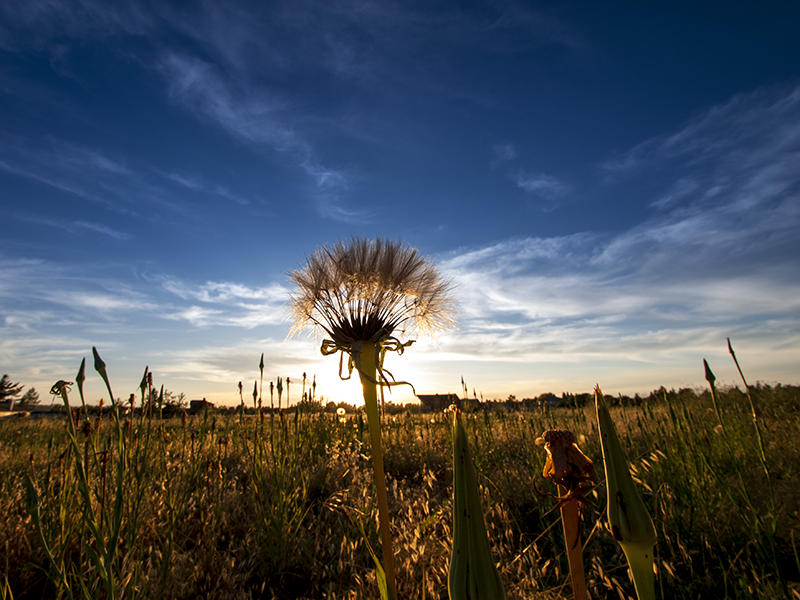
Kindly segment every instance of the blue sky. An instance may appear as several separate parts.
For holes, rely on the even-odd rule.
[[[800,4],[678,3],[368,2],[130,2],[9,0],[0,5],[0,348],[0,371],[44,394],[57,379],[71,379],[94,344],[108,364],[116,393],[123,397],[136,389],[146,364],[169,390],[234,404],[239,380],[250,390],[264,352],[266,378],[316,376],[318,395],[351,402],[360,396],[359,384],[338,382],[336,359],[321,357],[314,337],[287,338],[288,273],[317,246],[356,235],[399,239],[431,257],[454,283],[460,309],[458,328],[388,360],[390,370],[422,392],[460,391],[460,378],[485,397],[590,391],[595,382],[612,394],[703,384],[702,358],[708,358],[723,384],[736,382],[724,339],[730,336],[750,380],[800,384],[800,35]],[[103,395],[96,378],[87,385],[91,397]]]

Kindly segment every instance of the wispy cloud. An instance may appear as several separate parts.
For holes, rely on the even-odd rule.
[[[237,303],[243,300],[261,300],[277,305],[288,301],[289,289],[279,284],[274,284],[265,287],[255,288],[240,284],[224,282],[210,282],[200,285],[191,285],[175,279],[165,278],[162,284],[166,290],[184,299],[192,299],[208,303]]]
[[[190,190],[231,200],[237,204],[244,206],[251,204],[250,200],[232,192],[224,186],[213,183],[209,183],[199,176],[180,173],[170,173],[165,176],[177,184]]]
[[[480,251],[442,260],[442,268],[456,282],[462,309],[460,329],[444,349],[463,358],[479,356],[496,361],[580,361],[592,356],[614,356],[655,360],[655,353],[662,356],[708,346],[712,339],[721,340],[728,336],[743,337],[763,343],[779,344],[788,335],[795,339],[800,335],[797,319],[800,315],[800,279],[774,273],[712,279],[703,282],[683,280],[677,273],[655,282],[657,275],[639,271],[620,276],[612,265],[594,266],[592,256],[605,245],[600,239],[562,240],[572,253],[563,260],[552,259],[541,248],[541,240],[518,240],[493,246],[488,253]],[[535,258],[520,258],[525,251]],[[765,318],[773,325],[764,325]]]
[[[141,211],[144,206],[166,209],[175,214],[185,215],[189,210],[175,200],[151,175],[152,170],[147,165],[139,164],[134,168],[127,159],[97,147],[90,147],[52,136],[22,136],[9,134],[0,136],[0,169],[18,176],[85,200],[114,213],[129,216],[142,216],[148,211]]]
[[[128,241],[134,238],[132,234],[95,222],[61,220],[42,216],[38,213],[10,212],[6,214],[6,218],[33,223],[38,226],[44,226],[62,231],[66,231],[76,235],[82,235],[86,232],[99,233],[105,236],[121,241]]]
[[[515,182],[519,188],[532,195],[538,197],[551,203],[566,194],[569,190],[569,186],[553,176],[541,173],[537,174],[530,174],[521,169],[514,177]],[[550,207],[552,210],[552,203]]]
[[[324,120],[308,115],[293,95],[265,82],[261,71],[270,64],[283,72],[291,72],[293,65],[327,65],[332,56],[329,47],[343,48],[329,36],[315,37],[303,29],[311,25],[318,28],[326,20],[310,19],[305,25],[295,20],[313,8],[298,6],[289,11],[277,8],[261,11],[254,7],[219,10],[211,5],[189,10],[171,6],[160,6],[151,14],[145,14],[135,2],[111,6],[90,0],[82,0],[76,4],[40,3],[4,5],[8,23],[14,23],[16,28],[5,30],[0,43],[10,47],[38,45],[44,47],[59,33],[67,36],[59,42],[62,49],[87,38],[104,38],[116,34],[136,35],[141,39],[160,39],[152,48],[161,56],[156,65],[166,80],[168,94],[175,103],[219,127],[235,138],[264,146],[276,152],[289,162],[308,179],[312,204],[323,217],[344,221],[367,216],[356,207],[348,205],[345,193],[350,185],[348,171],[325,162],[316,151],[308,129]],[[99,153],[88,156],[63,154],[52,161],[21,160],[21,156],[9,158],[0,155],[0,168],[109,206],[107,195],[117,193],[120,188],[111,184],[109,175],[131,175]],[[245,205],[248,199],[222,186],[204,184],[191,175],[180,174],[172,180],[195,191],[217,195]],[[63,175],[77,167],[78,162],[106,173],[92,186]],[[179,46],[170,42],[175,32],[193,37],[205,50],[197,55],[171,49]],[[337,74],[357,70],[344,65],[347,51],[341,50],[335,60]],[[332,11],[340,22],[347,12]],[[158,198],[164,194],[152,193],[151,198]],[[31,35],[16,35],[25,30]]]
[[[41,294],[41,298],[55,304],[59,304],[76,311],[91,314],[93,318],[113,318],[112,315],[123,315],[128,318],[133,312],[146,311],[150,312],[158,308],[157,304],[141,294],[131,291],[104,292],[100,291],[80,291],[60,289]]]
[[[24,45],[27,38],[40,46],[66,48],[90,39],[135,35],[138,42],[149,43],[144,65],[154,56],[172,101],[205,122],[210,122],[237,139],[268,148],[280,156],[265,155],[268,161],[287,161],[308,180],[307,192],[312,205],[323,218],[345,222],[368,221],[374,214],[358,203],[351,166],[338,164],[323,140],[336,135],[380,145],[389,116],[376,113],[370,99],[377,95],[396,98],[435,93],[465,99],[474,94],[457,82],[447,82],[435,72],[445,64],[435,61],[422,70],[416,57],[444,57],[478,41],[486,52],[513,53],[540,43],[576,47],[576,34],[553,15],[510,4],[476,11],[459,8],[356,0],[324,5],[308,1],[262,5],[233,3],[222,8],[210,3],[188,6],[164,4],[143,9],[138,2],[125,2],[111,6],[95,0],[80,0],[76,3],[15,3],[5,9],[7,21],[26,34],[8,35],[8,45]],[[292,82],[312,78],[320,87],[319,94],[330,99],[323,103],[311,102]],[[220,189],[213,192],[239,202],[241,194]],[[537,192],[553,197],[552,187]]]
[[[510,143],[492,145],[493,157],[489,164],[493,170],[505,166],[505,175],[527,194],[530,200],[530,205],[535,208],[544,212],[549,212],[559,207],[571,190],[570,185],[552,175],[545,173],[532,173],[522,168],[513,166],[518,162],[518,154],[514,145]]]
[[[669,169],[674,179],[663,179],[649,219],[611,236],[592,233],[555,238],[521,238],[461,251],[442,260],[442,266],[457,283],[463,306],[462,330],[452,348],[460,347],[464,353],[497,352],[511,361],[545,352],[565,358],[610,352],[643,357],[656,348],[662,357],[734,334],[760,346],[780,346],[800,335],[800,242],[800,171],[796,168],[800,145],[800,89],[773,88],[737,98],[698,117],[680,131],[639,146],[614,165],[618,186],[643,171],[649,175]],[[532,190],[549,189],[549,178],[528,178]]]
[[[0,305],[2,309],[0,324],[0,338],[11,344],[18,343],[21,353],[16,360],[39,362],[31,357],[33,340],[40,340],[39,353],[42,358],[52,354],[57,343],[70,350],[81,344],[86,348],[102,340],[119,339],[146,328],[148,320],[156,322],[163,306],[152,296],[132,287],[129,282],[119,278],[119,269],[110,268],[117,273],[117,277],[104,276],[98,265],[75,268],[41,260],[17,260],[0,257]]]
[[[287,124],[289,105],[274,94],[268,94],[265,90],[249,91],[238,86],[234,80],[224,78],[221,72],[212,64],[197,57],[170,52],[163,58],[160,67],[167,81],[170,97],[193,111],[199,116],[210,119],[231,134],[249,141],[268,143],[274,149],[282,152],[291,151],[305,157],[310,151],[308,144]]]
[[[201,285],[191,284],[172,277],[161,276],[153,277],[123,278],[114,265],[97,265],[92,268],[67,268],[45,261],[0,260],[0,299],[3,303],[6,326],[18,329],[42,328],[49,324],[84,324],[92,326],[113,322],[118,328],[136,327],[145,320],[154,325],[163,319],[185,321],[196,327],[219,325],[250,329],[263,325],[282,324],[286,314],[284,307],[288,299],[288,289],[277,283],[259,287],[223,282],[207,282]]]
[[[123,161],[109,156],[101,150],[91,149],[50,137],[36,139],[4,134],[0,148],[0,169],[44,184],[72,194],[106,204],[102,196],[102,190],[121,177],[129,175],[129,170]]]
[[[5,2],[0,5],[0,47],[15,51],[21,47],[54,48],[52,40],[57,37],[63,45],[65,36],[80,38],[88,36],[103,38],[121,32],[140,35],[150,30],[158,24],[157,19],[139,3],[134,1],[110,4],[93,0],[77,0],[69,3],[63,2],[33,1],[29,2]]]
[[[714,107],[691,120],[677,132],[652,138],[605,162],[600,167],[610,175],[618,176],[636,169],[651,169],[668,165],[695,168],[714,163],[718,173],[737,166],[751,169],[758,166],[765,167],[765,159],[781,158],[790,160],[790,154],[797,146],[800,129],[798,118],[800,111],[800,86],[771,86],[735,96],[728,102]]]
[[[75,227],[92,231],[120,240],[125,241],[132,239],[133,236],[125,232],[118,231],[110,227],[101,224],[82,221],[76,221],[74,224]]]
[[[517,158],[517,152],[513,144],[507,143],[505,144],[495,144],[492,148],[493,159],[492,159],[491,163],[492,168],[496,168],[503,164],[511,161]]]
[[[349,188],[348,171],[323,164],[310,141],[299,128],[300,123],[291,101],[263,88],[251,89],[247,83],[225,78],[214,65],[194,57],[170,53],[162,61],[161,68],[167,80],[171,97],[177,102],[193,111],[198,117],[209,120],[235,137],[251,142],[265,145],[288,158],[311,182],[311,195],[315,198],[318,212],[325,217],[346,221],[367,216],[364,211],[348,208],[342,194]]]
[[[287,313],[285,306],[289,297],[289,289],[277,283],[265,287],[255,288],[240,284],[225,282],[210,282],[200,285],[194,285],[171,278],[162,278],[162,288],[181,299],[201,303],[169,310],[163,315],[169,319],[187,321],[197,327],[207,327],[216,325],[242,327],[251,329],[263,325],[275,325],[284,321]]]
[[[797,169],[797,157],[800,153],[800,88],[779,88],[773,87],[740,96],[699,116],[676,133],[653,140],[635,148],[619,163],[607,167],[615,171],[616,185],[624,185],[626,179],[647,178],[662,185],[650,205],[658,211],[652,218],[613,240],[593,259],[596,266],[614,265],[618,270],[635,268],[652,280],[679,275],[685,280],[713,280],[743,275],[779,277],[795,272],[800,243],[795,233],[800,225],[800,174]],[[667,179],[663,173],[674,174]]]

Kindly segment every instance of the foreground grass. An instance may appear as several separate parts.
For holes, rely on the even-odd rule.
[[[101,546],[116,549],[105,568],[114,581],[114,596],[150,598],[378,598],[373,563],[366,545],[379,546],[367,428],[361,418],[322,414],[270,419],[204,416],[187,420],[102,422],[101,427],[69,444],[64,421],[0,421],[0,545],[6,557],[0,567],[0,597],[29,598],[79,596],[106,597],[109,589],[91,556]],[[800,580],[795,546],[800,537],[800,401],[797,387],[755,388],[776,504],[774,516],[746,397],[735,388],[719,395],[727,441],[721,436],[710,396],[687,391],[651,396],[640,405],[611,408],[619,434],[658,531],[656,586],[662,598],[780,598]],[[554,499],[538,495],[532,482],[554,493],[540,477],[545,455],[535,441],[546,429],[569,429],[578,436],[581,449],[603,470],[593,407],[531,412],[464,415],[482,487],[487,526],[509,598],[569,597],[567,562]],[[444,414],[385,417],[382,430],[400,598],[445,598],[451,540],[452,480],[450,423]],[[583,511],[587,587],[592,597],[634,597],[623,555],[605,526],[603,487],[588,496],[596,505]],[[764,524],[776,522],[775,549],[765,543]],[[38,504],[39,536],[25,479],[29,478]],[[80,465],[85,461],[88,495],[81,496]],[[87,521],[86,496],[91,499],[97,530]]]

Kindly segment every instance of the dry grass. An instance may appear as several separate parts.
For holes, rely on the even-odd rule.
[[[277,422],[271,437],[268,417],[262,429],[256,418],[191,418],[185,431],[180,420],[135,422],[131,431],[122,423],[131,462],[119,472],[118,430],[107,419],[97,437],[97,449],[110,449],[103,535],[109,541],[115,500],[121,503],[119,549],[110,570],[120,589],[127,581],[129,598],[291,598],[370,599],[378,597],[373,564],[365,543],[379,546],[367,433],[352,416],[343,424],[335,414]],[[658,530],[656,586],[665,598],[782,597],[778,575],[742,502],[734,468],[740,469],[755,507],[765,518],[769,501],[745,397],[736,390],[727,390],[720,397],[734,456],[715,430],[716,420],[709,396],[686,391],[670,395],[670,406],[656,397],[643,405],[612,408],[622,441]],[[591,407],[528,413],[475,414],[465,419],[482,486],[487,528],[510,598],[556,598],[569,596],[568,571],[557,513],[546,515],[554,501],[537,495],[531,481],[541,475],[545,455],[534,441],[545,429],[568,429],[583,437],[580,448],[598,464],[602,464]],[[82,583],[91,596],[105,597],[89,554],[98,542],[88,533],[75,457],[62,421],[0,421],[0,511],[0,548],[6,549],[2,568],[15,599],[67,596],[54,575],[26,506],[25,478],[30,475],[40,499],[41,528],[52,553],[63,560],[68,588],[79,597]],[[450,426],[444,415],[386,417],[382,428],[400,598],[445,597],[450,549],[452,480]],[[800,579],[791,540],[800,538],[798,467],[800,463],[800,407],[796,388],[762,388],[757,394],[777,505],[778,562],[783,578],[793,583]],[[604,490],[590,497],[597,506],[583,513],[587,586],[592,597],[626,598],[634,595],[621,552],[603,525]],[[101,510],[102,464],[90,458],[89,480],[94,511]]]

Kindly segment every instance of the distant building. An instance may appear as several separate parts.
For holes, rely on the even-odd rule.
[[[190,415],[194,415],[204,411],[207,409],[214,410],[214,403],[208,402],[205,398],[201,400],[191,400],[189,406],[187,413]]]
[[[436,411],[441,411],[447,408],[451,405],[458,402],[459,398],[456,394],[420,394],[416,396],[420,401],[421,407],[421,411],[427,412]]]
[[[416,396],[420,401],[420,410],[424,412],[443,411],[453,404],[457,404],[463,410],[475,410],[480,406],[480,402],[474,398],[459,399],[457,394],[422,394]]]
[[[553,394],[541,395],[538,400],[540,408],[553,408],[558,407],[563,405],[567,405],[567,398],[562,394],[562,398],[559,398]]]
[[[465,398],[460,400],[460,406],[462,410],[477,410],[481,406],[481,402],[476,398]]]

